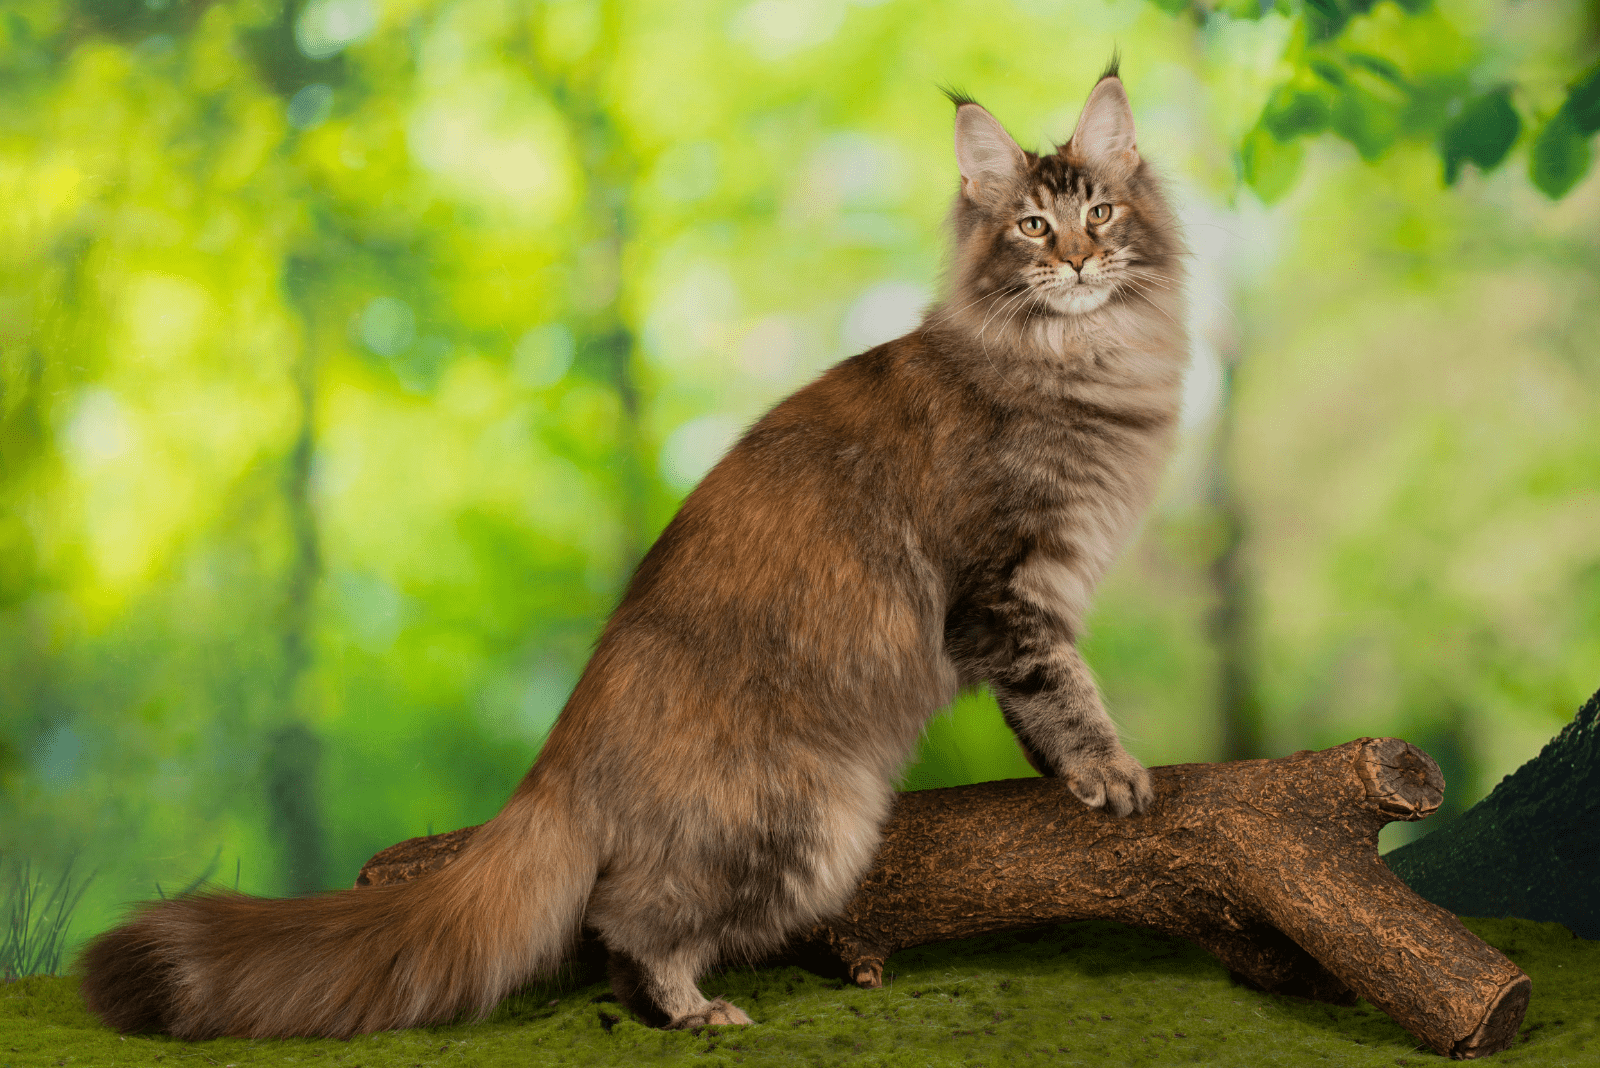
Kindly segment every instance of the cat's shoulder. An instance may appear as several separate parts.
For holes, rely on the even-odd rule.
[[[897,394],[915,389],[931,377],[938,377],[945,368],[947,357],[935,340],[917,330],[846,358],[835,364],[809,385],[798,391],[789,399],[799,405],[820,404],[835,405],[856,397],[863,403],[883,403]]]
[[[752,444],[864,433],[880,433],[884,427],[912,423],[953,386],[948,354],[918,330],[839,361],[820,376],[776,405],[751,429]]]

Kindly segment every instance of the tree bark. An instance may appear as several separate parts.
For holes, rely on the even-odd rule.
[[[1432,758],[1402,740],[1364,738],[1335,748],[1277,759],[1152,768],[1157,799],[1147,813],[1122,820],[1082,806],[1059,779],[1016,779],[900,795],[873,866],[842,913],[794,941],[792,949],[825,951],[861,986],[879,986],[885,958],[900,948],[1006,930],[1083,919],[1110,919],[1181,936],[1207,949],[1244,980],[1268,991],[1348,1004],[1364,996],[1436,1052],[1461,1059],[1492,1054],[1510,1045],[1526,1011],[1531,982],[1512,962],[1468,932],[1453,914],[1418,897],[1392,874],[1377,854],[1378,830],[1389,821],[1422,819],[1439,806],[1444,783]],[[403,881],[454,858],[473,828],[410,841],[379,853],[362,869],[357,886]]]

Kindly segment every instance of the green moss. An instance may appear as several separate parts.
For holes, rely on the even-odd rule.
[[[163,1036],[120,1036],[101,1028],[82,1006],[74,978],[36,976],[0,987],[0,1067],[45,1065],[148,1066],[269,1064],[385,1068],[413,1065],[620,1065],[667,1063],[718,1065],[1004,1066],[1039,1065],[1378,1066],[1444,1064],[1370,1004],[1341,1008],[1257,993],[1234,984],[1213,958],[1184,942],[1112,924],[1091,922],[905,951],[892,958],[884,990],[861,990],[796,968],[732,969],[706,978],[706,992],[726,995],[750,1013],[759,1026],[677,1034],[645,1029],[607,999],[605,984],[579,981],[533,987],[506,1001],[487,1022],[362,1036],[348,1042],[308,1039],[185,1043]],[[1469,920],[1468,927],[1512,957],[1534,980],[1534,997],[1518,1044],[1495,1059],[1497,1065],[1572,1065],[1600,1062],[1600,943],[1576,939],[1558,925],[1516,920]]]

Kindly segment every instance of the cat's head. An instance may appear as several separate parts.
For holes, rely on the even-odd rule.
[[[955,149],[962,182],[953,217],[957,240],[952,306],[965,302],[985,323],[1019,325],[1042,318],[1083,316],[1120,302],[1164,307],[1163,291],[1176,293],[1182,245],[1158,182],[1137,150],[1133,119],[1126,93],[1113,65],[1092,90],[1071,138],[1048,155],[1023,151],[989,112],[970,99],[956,94]]]

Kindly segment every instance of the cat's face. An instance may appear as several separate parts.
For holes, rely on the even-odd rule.
[[[1170,214],[1136,151],[1132,118],[1119,78],[1103,78],[1090,97],[1072,139],[1051,154],[1037,155],[1021,150],[992,116],[974,102],[959,103],[956,127],[956,151],[963,181],[957,212],[960,284],[970,299],[988,298],[986,321],[1000,325],[1045,316],[1082,316],[1114,300],[1154,296],[1171,281],[1166,268],[1177,249]]]
[[[1023,189],[988,214],[996,239],[991,246],[992,268],[997,278],[1012,278],[1044,306],[1059,314],[1083,314],[1104,306],[1118,286],[1134,282],[1135,242],[1140,226],[1123,183],[1097,178],[1085,168],[1075,168],[1058,154],[1029,160],[1029,171]]]

